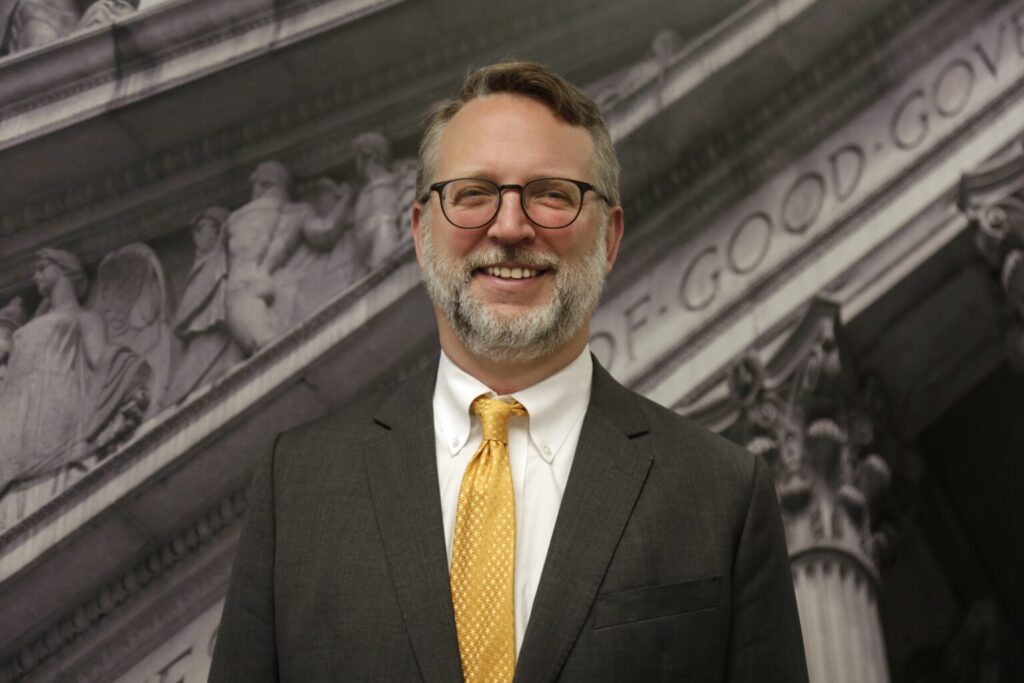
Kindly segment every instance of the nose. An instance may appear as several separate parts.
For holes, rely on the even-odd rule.
[[[504,186],[500,188],[501,199],[498,213],[487,230],[487,235],[491,240],[506,244],[517,244],[523,242],[532,243],[536,237],[536,226],[530,221],[522,207],[521,188]]]

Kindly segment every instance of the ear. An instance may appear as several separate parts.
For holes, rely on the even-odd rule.
[[[606,272],[610,272],[616,260],[624,231],[624,224],[623,211],[621,206],[617,205],[610,209],[607,229],[605,233],[607,261],[606,262]]]
[[[425,217],[426,207],[417,201],[412,204],[411,211],[411,231],[414,242],[417,261],[422,268],[423,263],[422,250],[422,245],[423,231],[428,228],[425,224]]]

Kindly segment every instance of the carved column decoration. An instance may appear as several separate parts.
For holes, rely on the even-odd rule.
[[[790,336],[769,355],[752,351],[735,363],[727,374],[728,396],[692,415],[772,463],[787,538],[811,681],[815,683],[883,683],[890,680],[877,602],[879,578],[876,559],[889,537],[873,529],[881,498],[890,481],[889,466],[872,449],[875,429],[869,416],[859,408],[858,393],[837,342],[838,310],[834,304],[816,300]]]
[[[961,178],[958,206],[970,222],[978,250],[993,269],[993,276],[1005,296],[1004,336],[1008,361],[1019,372],[1024,371],[1024,169],[1024,143],[1018,142],[1011,150]]]

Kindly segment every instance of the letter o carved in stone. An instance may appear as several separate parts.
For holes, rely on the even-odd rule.
[[[952,61],[941,70],[934,81],[932,91],[932,98],[936,111],[945,118],[951,118],[961,113],[969,101],[973,90],[975,74],[973,65],[965,59],[959,58]]]
[[[757,212],[747,216],[732,233],[728,247],[727,258],[730,269],[737,274],[745,274],[753,271],[762,263],[771,245],[772,222],[770,217],[764,212]]]
[[[823,207],[826,187],[824,178],[818,172],[807,172],[798,177],[785,195],[781,207],[781,225],[788,232],[798,234],[805,232],[817,219]]]

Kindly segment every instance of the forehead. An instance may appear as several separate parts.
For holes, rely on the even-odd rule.
[[[495,94],[473,100],[464,106],[447,124],[440,139],[438,153],[438,179],[467,176],[481,175],[505,182],[520,182],[539,176],[558,176],[590,181],[593,152],[591,136],[585,128],[572,125],[557,117],[545,104],[525,96],[506,94]]]

